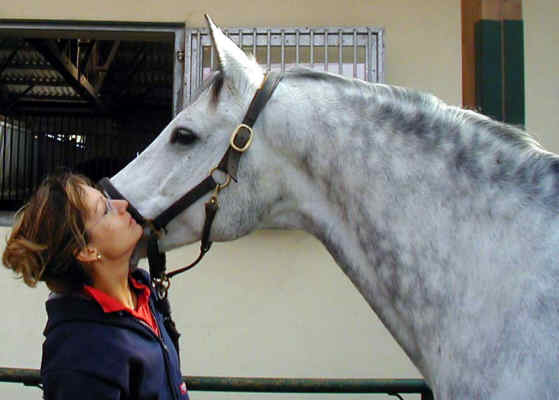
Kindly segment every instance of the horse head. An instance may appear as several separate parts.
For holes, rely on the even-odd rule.
[[[207,17],[212,41],[218,57],[218,69],[193,96],[190,104],[179,113],[150,145],[135,159],[111,179],[114,186],[148,219],[158,215],[184,194],[206,178],[217,165],[229,146],[231,136],[242,120],[253,96],[262,83],[265,75],[254,59],[248,56],[238,47]],[[219,192],[219,209],[211,230],[211,239],[219,241],[233,240],[250,232],[260,226],[262,216],[270,206],[271,198],[279,196],[275,173],[280,166],[276,161],[277,157],[271,152],[264,136],[264,115],[260,115],[254,127],[254,138],[248,151],[244,152],[234,182]],[[163,251],[200,240],[204,219],[204,204],[211,194],[209,193],[171,220],[166,229],[166,233],[158,243]],[[212,174],[218,183],[224,182],[227,177],[217,171]]]

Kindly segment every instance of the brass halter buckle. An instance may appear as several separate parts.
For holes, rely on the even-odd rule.
[[[240,123],[232,134],[230,140],[230,144],[233,149],[241,153],[246,151],[250,146],[253,140],[254,135],[253,130],[251,127],[245,124],[241,123],[241,125]],[[235,144],[235,140],[238,134],[242,129],[244,129],[248,130],[250,134],[249,138],[243,147],[240,147]]]

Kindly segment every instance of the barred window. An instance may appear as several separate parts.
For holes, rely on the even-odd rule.
[[[372,82],[383,82],[383,63],[384,49],[382,29],[367,27],[331,27],[329,28],[238,28],[224,29],[224,33],[246,52],[254,55],[258,63],[268,71],[285,71],[298,65],[321,71],[327,71]],[[185,36],[186,41],[185,52],[185,104],[188,104],[189,97],[201,83],[217,66],[217,57],[213,48],[208,28],[201,29],[186,29]]]

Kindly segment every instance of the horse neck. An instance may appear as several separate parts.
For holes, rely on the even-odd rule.
[[[484,171],[483,162],[471,164],[458,160],[466,154],[459,147],[479,139],[466,129],[444,132],[436,130],[450,127],[439,126],[425,114],[412,118],[419,127],[401,120],[402,114],[394,109],[397,105],[363,97],[350,88],[336,88],[331,96],[322,88],[318,94],[305,96],[316,101],[283,111],[291,117],[268,123],[279,128],[269,140],[276,145],[277,151],[286,154],[284,173],[286,193],[281,197],[289,200],[289,213],[278,212],[273,226],[305,229],[321,241],[426,377],[437,375],[425,365],[438,365],[441,346],[447,345],[444,336],[468,304],[478,308],[491,295],[486,288],[498,287],[511,268],[536,268],[550,262],[551,252],[535,256],[529,246],[536,243],[552,242],[557,239],[548,237],[551,212],[536,201],[529,207],[525,206],[530,196],[514,184],[484,179],[492,174],[489,165]],[[326,112],[333,98],[345,98],[346,104],[335,104],[336,115]],[[418,132],[421,126],[429,126],[432,131]],[[297,105],[297,92],[289,99]],[[505,165],[510,159],[502,156]],[[481,279],[485,285],[476,285]]]

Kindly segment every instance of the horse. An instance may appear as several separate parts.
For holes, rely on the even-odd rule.
[[[240,160],[235,181],[219,192],[219,208],[210,232],[211,241],[231,241],[261,228],[300,229],[317,236],[424,377],[437,399],[559,399],[559,207],[559,157],[543,148],[526,131],[492,120],[475,112],[446,104],[434,96],[410,89],[349,79],[333,74],[297,68],[285,74],[253,125],[253,141]],[[207,18],[219,65],[218,72],[206,82],[193,99],[137,158],[110,179],[113,185],[146,217],[152,219],[205,177],[229,146],[230,135],[237,127],[264,78],[262,69]],[[204,222],[204,202],[213,194],[208,193],[170,221],[158,244],[163,251],[201,240]]]

